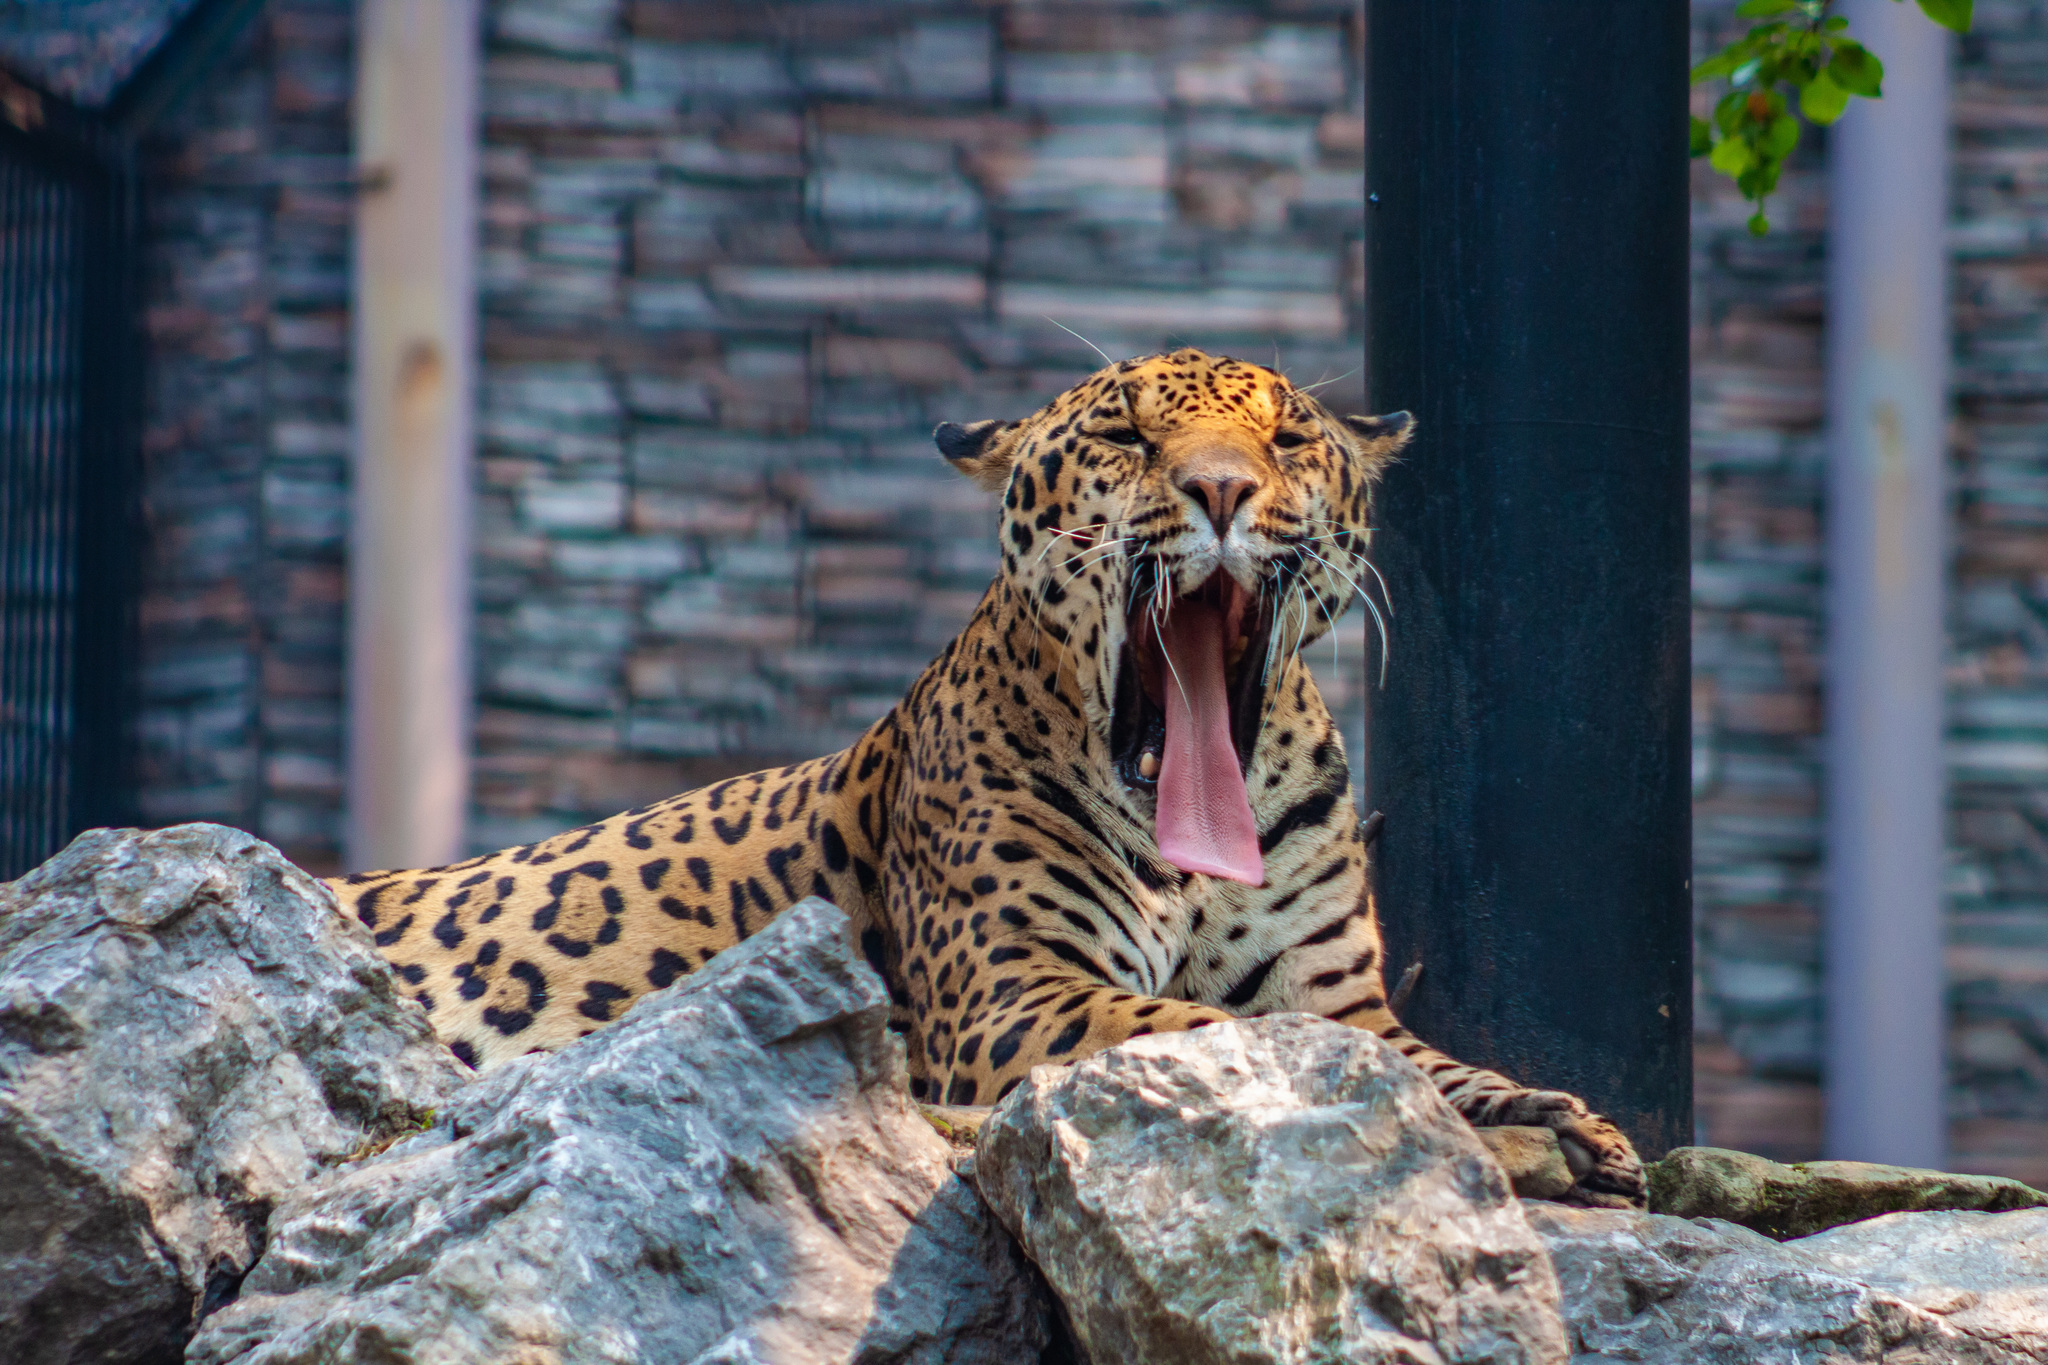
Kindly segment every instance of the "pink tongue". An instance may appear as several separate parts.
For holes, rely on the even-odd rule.
[[[1265,881],[1257,830],[1231,738],[1225,683],[1224,621],[1215,607],[1184,601],[1173,608],[1159,636],[1171,665],[1161,671],[1165,705],[1165,743],[1158,783],[1156,838],[1162,856],[1184,871],[1204,873],[1256,886]]]

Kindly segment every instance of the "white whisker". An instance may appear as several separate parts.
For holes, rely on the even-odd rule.
[[[1359,595],[1364,596],[1364,590],[1357,580],[1316,551],[1309,550],[1304,547],[1302,552],[1309,558],[1320,564],[1352,587]]]
[[[1297,633],[1294,646],[1289,652],[1291,657],[1299,657],[1307,638],[1311,621],[1311,614],[1308,607],[1306,594],[1313,593],[1317,604],[1327,619],[1329,612],[1329,606],[1319,589],[1304,576],[1299,582],[1304,590],[1302,623]]]
[[[1305,386],[1296,386],[1299,392],[1310,392],[1350,377],[1359,372],[1360,367],[1354,367],[1354,369],[1334,378],[1322,380],[1314,384]]]
[[[1288,597],[1283,605],[1299,605],[1302,615],[1302,625],[1297,632],[1297,641],[1306,631],[1308,608],[1302,582],[1298,580],[1290,589]],[[1269,722],[1282,690],[1280,687],[1270,687],[1261,722],[1261,729]],[[1275,624],[1273,640],[1275,645],[1285,629],[1285,614],[1284,609]],[[1283,681],[1286,666],[1292,656],[1290,651],[1281,655]]]
[[[1069,587],[1082,573],[1099,566],[1117,550],[1113,545],[1083,551],[1062,562],[1061,568],[1066,568],[1071,570],[1061,582],[1062,588]],[[1093,562],[1087,562],[1090,555],[1098,556]]]
[[[1033,567],[1037,566],[1057,543],[1060,537],[1075,537],[1085,530],[1092,530],[1096,528],[1081,528],[1071,531],[1052,531],[1047,545],[1033,562]],[[1098,546],[1110,546],[1126,543],[1132,537],[1119,537],[1109,541],[1090,541],[1090,548]]]
[[[1191,714],[1193,710],[1192,702],[1174,664],[1171,653],[1161,640],[1160,647],[1160,653],[1174,679],[1175,684]]]
[[[1115,364],[1112,358],[1097,345],[1079,333],[1046,315],[1045,320],[1076,338],[1081,340],[1099,355],[1107,365]]]
[[[1390,615],[1394,612],[1390,590],[1384,578],[1376,567],[1367,556],[1360,554],[1357,558],[1357,562],[1363,565],[1374,577],[1378,581]]]

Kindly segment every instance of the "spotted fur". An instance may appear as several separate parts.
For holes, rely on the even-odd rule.
[[[1133,1036],[1275,1011],[1306,1011],[1369,1029],[1401,1049],[1474,1124],[1540,1124],[1560,1133],[1584,1203],[1641,1202],[1642,1168],[1621,1133],[1572,1095],[1530,1089],[1432,1050],[1399,1025],[1385,998],[1378,927],[1341,739],[1300,656],[1347,607],[1365,579],[1369,488],[1410,435],[1409,418],[1339,418],[1272,369],[1188,350],[1110,365],[1023,421],[940,427],[937,444],[959,470],[1002,494],[1002,568],[969,622],[896,706],[845,752],[721,782],[537,842],[442,868],[366,873],[333,883],[461,1058],[479,1068],[576,1040],[756,932],[803,895],[825,896],[850,912],[865,954],[889,984],[917,1095],[960,1105],[997,1101],[1035,1065],[1074,1060]],[[1153,797],[1110,750],[1129,621],[1205,584],[1220,567],[1277,612],[1262,672],[1261,717],[1244,771],[1268,877],[1258,888],[1182,871],[1162,860],[1153,838]]]

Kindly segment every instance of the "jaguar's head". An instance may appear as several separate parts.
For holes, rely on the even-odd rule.
[[[1374,573],[1366,557],[1369,489],[1413,432],[1409,414],[1340,418],[1273,369],[1189,349],[1110,365],[1023,420],[941,425],[934,439],[955,467],[1002,496],[1003,579],[1074,669],[1118,777],[1141,800],[1154,800],[1160,852],[1181,868],[1257,884],[1264,877],[1244,781],[1275,689],[1295,656],[1323,635]]]

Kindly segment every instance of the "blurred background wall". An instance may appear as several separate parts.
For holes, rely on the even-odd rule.
[[[995,566],[988,507],[929,447],[936,421],[1022,414],[1100,362],[1051,317],[1120,356],[1183,340],[1278,364],[1344,409],[1361,406],[1362,110],[1359,7],[1313,0],[1217,5],[498,0],[485,8],[475,847],[521,841],[725,774],[839,747],[888,706],[966,614]],[[352,6],[344,0],[261,0],[239,38],[156,124],[144,157],[148,363],[141,811],[152,822],[213,818],[257,831],[319,871],[337,866],[342,807]],[[1733,188],[1697,167],[1694,225],[1694,759],[1701,1138],[1793,1159],[1819,1151],[1819,687],[1824,161],[1811,144],[1774,201],[1772,235],[1750,238]],[[1953,203],[1955,378],[1949,938],[1950,1034],[1952,1164],[2048,1183],[2048,188],[2048,2],[1979,0],[1975,32],[1957,46]],[[1356,618],[1315,664],[1354,738],[1361,725],[1365,624]],[[1732,3],[1695,6],[1697,50],[1727,37]],[[0,41],[0,53],[34,76],[40,48]]]
[[[142,625],[139,816],[152,824],[211,819],[256,831],[315,868],[334,865],[341,796],[349,428],[349,232],[354,206],[350,111],[352,11],[349,0],[273,0],[156,124],[142,147],[143,281],[147,362],[143,444],[146,535]]]
[[[1117,357],[1189,342],[1277,364],[1346,411],[1361,405],[1362,99],[1354,6],[1315,0],[1211,8],[1101,5],[589,3],[528,1],[487,5],[484,88],[475,848],[519,842],[708,780],[842,747],[888,707],[969,614],[997,564],[989,501],[943,465],[928,438],[937,421],[1023,415],[1102,362],[1066,325]],[[219,819],[253,828],[312,866],[333,866],[340,829],[346,459],[349,5],[271,0],[217,76],[163,124],[152,152],[149,249],[152,379],[145,811],[152,820]],[[1317,663],[1354,736],[1362,726],[1360,620]]]
[[[1820,1152],[1820,659],[1825,178],[1820,146],[1809,147],[1782,185],[1768,238],[1751,238],[1734,188],[1695,163],[1693,492],[1695,881],[1698,957],[1696,1098],[1704,1140],[1791,1159]],[[1950,1016],[1950,1165],[2048,1182],[2048,327],[2048,8],[2031,0],[1979,0],[1973,31],[1956,46],[1950,237],[1954,333],[1950,638],[1948,949]],[[1695,5],[1696,55],[1733,36],[1733,5]]]

